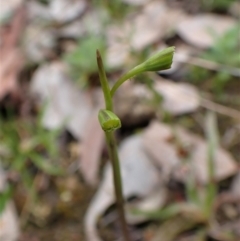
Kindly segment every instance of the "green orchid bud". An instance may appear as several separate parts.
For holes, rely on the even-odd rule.
[[[144,62],[136,67],[142,67],[142,72],[145,71],[159,71],[169,69],[171,66],[175,47],[169,47],[159,52],[152,56]]]
[[[159,71],[169,69],[171,66],[173,58],[175,47],[169,47],[159,52],[152,56],[142,63],[138,65],[129,71],[121,77],[117,81],[114,85],[111,90],[111,96],[113,96],[117,89],[127,80],[135,76],[144,72],[153,71]]]
[[[119,118],[112,112],[108,110],[100,110],[98,116],[99,121],[101,126],[103,130],[109,132],[117,129],[121,127],[121,122]]]

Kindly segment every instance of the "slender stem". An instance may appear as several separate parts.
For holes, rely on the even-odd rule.
[[[113,97],[114,94],[119,87],[127,80],[142,72],[143,72],[141,68],[140,69],[140,65],[138,66],[137,66],[119,78],[113,86],[110,92],[112,97]]]
[[[116,143],[114,133],[113,131],[107,132],[106,130],[105,133],[108,149],[109,154],[112,165],[113,171],[114,184],[116,200],[117,202],[117,207],[122,230],[124,238],[124,241],[130,241],[130,238],[127,226],[124,210],[124,200],[123,196],[122,187],[121,173],[119,160]],[[113,113],[113,108],[112,97],[110,93],[110,90],[108,82],[106,76],[102,60],[99,51],[97,51],[97,59],[99,74],[101,85],[104,95],[106,109],[112,111]]]
[[[119,160],[114,133],[112,132],[105,132],[107,142],[108,146],[108,150],[112,164],[113,170],[114,185],[115,189],[115,193],[117,201],[117,207],[121,224],[122,230],[124,237],[124,241],[130,241],[130,238],[127,226],[124,209],[124,201],[122,189],[121,171],[120,168]]]
[[[97,60],[99,75],[100,80],[102,89],[103,91],[105,101],[106,109],[112,111],[113,111],[112,97],[111,97],[109,84],[108,83],[105,71],[102,60],[101,56],[98,50],[97,51]]]

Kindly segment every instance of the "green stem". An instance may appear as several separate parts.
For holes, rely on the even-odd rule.
[[[122,232],[124,237],[124,241],[130,241],[130,238],[127,226],[124,209],[124,200],[123,196],[122,187],[121,173],[119,160],[115,138],[114,133],[113,131],[105,131],[105,133],[108,149],[109,154],[112,165],[113,171],[114,184],[116,200],[117,202],[117,208],[121,225]],[[102,60],[99,51],[97,51],[97,59],[99,74],[99,76],[104,96],[105,101],[106,109],[112,111],[113,113],[113,108],[112,97],[110,93],[110,90],[108,82],[106,76]]]
[[[119,78],[115,84],[113,86],[110,92],[111,93],[111,97],[113,97],[113,96],[116,91],[124,82],[133,77],[142,72],[142,69],[137,66]]]
[[[120,167],[119,160],[114,133],[112,132],[105,132],[107,142],[108,146],[108,150],[112,164],[113,170],[113,174],[114,182],[115,192],[117,203],[117,207],[119,215],[121,225],[124,238],[124,241],[130,241],[130,238],[127,226],[124,209],[124,201],[122,187],[121,172]]]
[[[101,56],[98,50],[97,51],[97,60],[99,76],[101,84],[102,89],[104,96],[105,101],[106,109],[112,111],[113,113],[113,107],[112,98],[110,92],[110,88],[107,79],[103,64]]]

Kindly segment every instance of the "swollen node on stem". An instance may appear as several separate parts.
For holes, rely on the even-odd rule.
[[[99,122],[103,130],[106,132],[114,131],[115,130],[121,128],[121,122],[117,115],[112,112],[108,110],[102,110],[104,109],[100,110],[98,116]]]

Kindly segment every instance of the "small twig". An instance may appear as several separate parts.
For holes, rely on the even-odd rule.
[[[201,98],[201,106],[205,108],[213,111],[223,115],[228,116],[232,118],[240,120],[240,111],[238,111],[232,108],[224,106],[220,104],[214,102],[210,100],[203,98]]]

